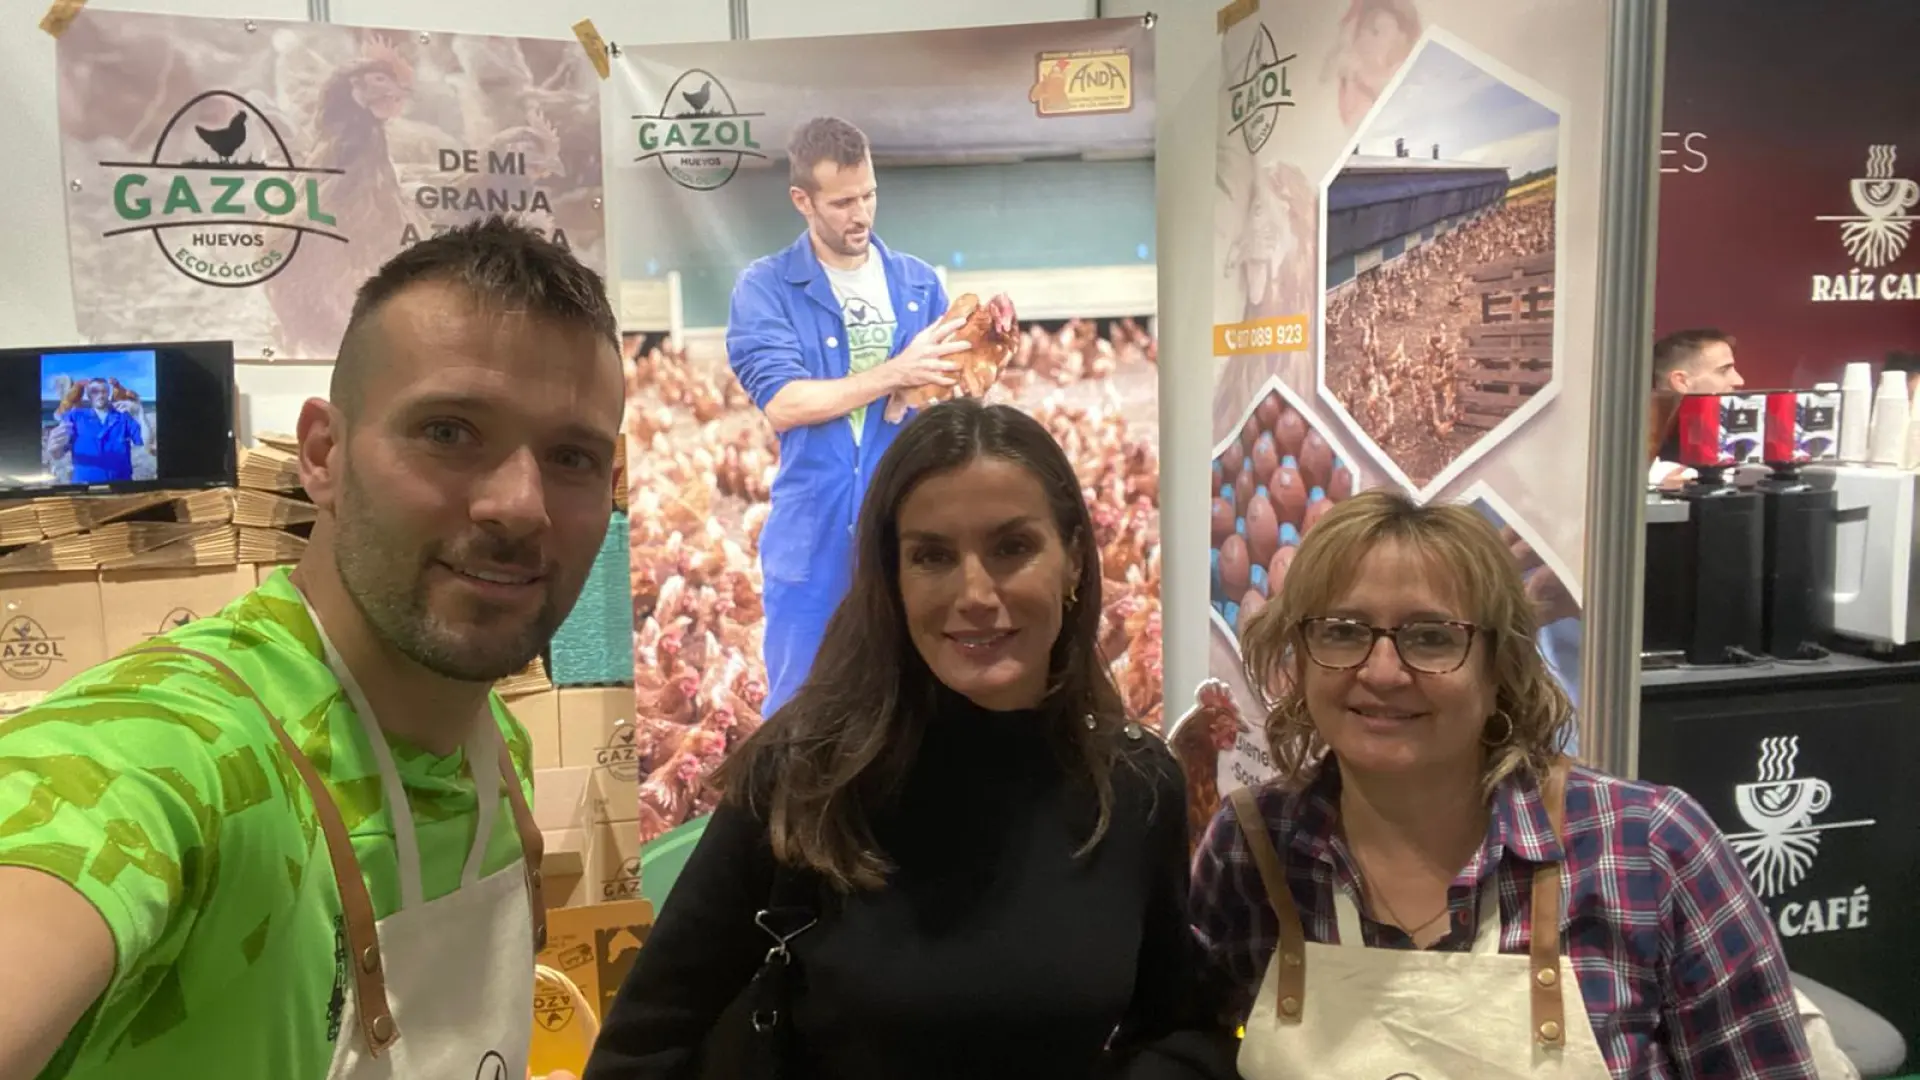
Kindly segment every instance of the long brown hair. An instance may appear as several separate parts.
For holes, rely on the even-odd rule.
[[[1039,422],[1015,408],[962,398],[928,408],[906,426],[878,464],[860,513],[852,585],[828,623],[809,677],[795,695],[725,761],[713,780],[735,804],[746,805],[767,821],[773,852],[782,863],[812,870],[842,891],[881,887],[891,867],[870,826],[870,807],[899,789],[942,688],[910,639],[900,588],[898,513],[909,492],[926,479],[987,456],[1018,464],[1041,482],[1062,541],[1078,559],[1078,580],[1052,651],[1047,695],[1041,707],[1072,767],[1098,796],[1098,820],[1078,856],[1095,847],[1110,824],[1113,804],[1112,774],[1126,721],[1125,706],[1096,647],[1102,605],[1099,553],[1078,478],[1061,448]]]
[[[1363,560],[1380,542],[1398,542],[1423,555],[1433,574],[1452,586],[1471,620],[1487,631],[1468,661],[1480,665],[1494,688],[1494,713],[1512,722],[1502,741],[1488,748],[1481,778],[1488,794],[1505,778],[1525,770],[1543,776],[1573,719],[1570,701],[1545,664],[1536,644],[1537,617],[1511,549],[1485,517],[1467,505],[1419,504],[1398,493],[1376,488],[1356,495],[1335,507],[1311,529],[1288,568],[1280,595],[1253,618],[1240,639],[1248,684],[1268,708],[1266,731],[1277,775],[1289,787],[1303,786],[1316,772],[1326,748],[1308,714],[1302,694],[1307,657],[1298,637],[1302,620],[1326,614],[1354,582]]]

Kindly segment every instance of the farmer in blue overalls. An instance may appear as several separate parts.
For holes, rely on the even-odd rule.
[[[891,395],[925,385],[951,385],[956,364],[944,358],[969,346],[948,340],[960,321],[934,325],[949,303],[932,266],[917,258],[890,250],[872,234],[877,190],[867,139],[855,126],[836,118],[816,118],[799,127],[789,145],[790,195],[808,230],[784,251],[755,260],[739,277],[731,298],[726,347],[732,371],[779,436],[780,458],[768,516],[760,535],[765,617],[764,653],[770,689],[763,712],[770,717],[805,681],[827,621],[850,585],[855,520],[872,471],[906,420],[888,422],[886,404]]]

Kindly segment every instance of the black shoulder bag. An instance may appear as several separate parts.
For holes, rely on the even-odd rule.
[[[811,876],[784,864],[777,864],[767,906],[756,913],[754,922],[770,939],[770,947],[761,966],[716,1021],[702,1046],[696,1075],[703,1080],[781,1080],[791,1072],[788,1066],[793,1024],[791,1010],[801,980],[789,943],[818,923],[817,895],[806,895]]]

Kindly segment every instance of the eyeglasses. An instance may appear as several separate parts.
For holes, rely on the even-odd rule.
[[[1390,638],[1403,665],[1413,672],[1434,675],[1448,674],[1460,668],[1468,658],[1474,638],[1483,629],[1468,622],[1438,620],[1413,622],[1394,627],[1379,627],[1346,618],[1319,617],[1302,620],[1299,633],[1308,657],[1318,666],[1331,670],[1350,670],[1365,664],[1379,638]]]

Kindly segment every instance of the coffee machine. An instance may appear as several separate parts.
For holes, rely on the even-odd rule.
[[[1766,654],[1781,659],[1816,659],[1826,653],[1823,644],[1833,631],[1834,604],[1835,536],[1838,500],[1830,472],[1819,476],[1803,471],[1803,466],[1820,451],[1802,433],[1832,431],[1837,403],[1821,392],[1774,391],[1766,393],[1762,459],[1773,473],[1755,486],[1760,499],[1764,554],[1761,583],[1762,633]]]
[[[1679,399],[1673,415],[1676,461],[1694,470],[1696,476],[1677,492],[1677,501],[1685,505],[1685,519],[1670,525],[1657,563],[1650,529],[1647,574],[1649,601],[1657,593],[1665,594],[1658,611],[1670,645],[1692,665],[1739,663],[1757,658],[1765,649],[1762,579],[1765,559],[1764,500],[1757,492],[1740,488],[1730,481],[1729,470],[1759,452],[1763,400],[1751,395],[1688,394]]]

